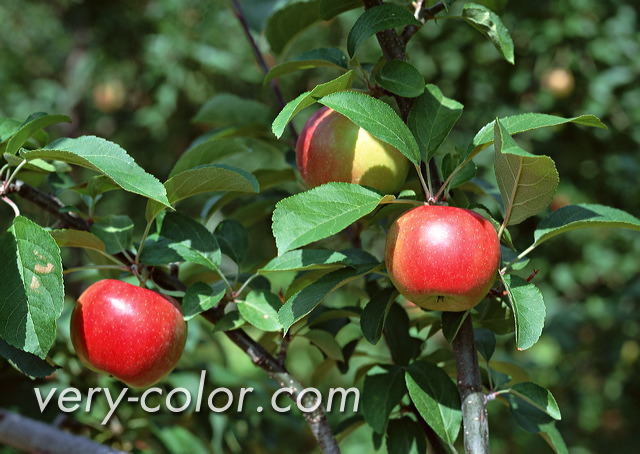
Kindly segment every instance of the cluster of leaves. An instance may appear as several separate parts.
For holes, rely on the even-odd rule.
[[[205,104],[194,120],[222,127],[197,139],[178,159],[164,184],[141,168],[122,147],[99,137],[62,138],[51,142],[43,128],[69,119],[59,115],[34,114],[23,122],[5,118],[0,124],[0,145],[5,163],[0,176],[5,196],[17,178],[49,185],[58,193],[76,192],[85,204],[66,209],[91,221],[89,230],[45,228],[19,215],[0,239],[6,290],[0,294],[0,353],[28,376],[43,377],[56,371],[47,358],[56,336],[55,325],[64,305],[63,270],[60,248],[83,248],[94,266],[121,271],[133,264],[144,281],[149,270],[182,263],[180,277],[189,288],[174,295],[183,297],[183,312],[186,320],[219,305],[228,305],[217,330],[254,328],[265,334],[307,339],[325,358],[324,366],[350,375],[363,389],[361,413],[342,422],[341,430],[366,422],[373,430],[376,447],[386,438],[390,452],[409,452],[411,445],[424,453],[423,418],[443,442],[452,447],[458,438],[462,417],[458,391],[453,380],[453,357],[438,338],[453,340],[464,317],[473,317],[478,348],[485,360],[484,379],[488,396],[509,405],[518,423],[531,432],[540,432],[557,452],[567,452],[554,423],[561,415],[551,392],[529,381],[527,373],[514,365],[493,360],[497,335],[514,333],[517,349],[527,349],[537,342],[544,325],[545,307],[541,292],[518,272],[527,268],[527,254],[558,234],[585,227],[612,226],[640,229],[640,220],[620,210],[593,204],[569,205],[542,217],[530,246],[516,252],[508,228],[546,211],[560,180],[552,158],[524,151],[512,137],[518,133],[570,123],[603,128],[600,120],[590,115],[568,118],[532,113],[499,118],[480,129],[465,148],[453,153],[442,147],[463,112],[462,104],[443,95],[437,85],[427,84],[413,64],[398,60],[360,63],[357,50],[367,39],[388,28],[420,25],[408,9],[389,3],[363,12],[350,31],[345,52],[336,48],[317,49],[273,68],[266,76],[267,81],[294,71],[328,66],[344,73],[291,100],[271,123],[268,105],[222,93]],[[504,244],[500,287],[472,312],[453,316],[415,310],[394,291],[379,258],[379,244],[390,221],[409,206],[425,200],[416,174],[397,197],[357,185],[335,182],[302,192],[286,156],[288,144],[280,140],[293,117],[316,102],[331,107],[402,152],[417,169],[433,160],[445,182],[438,188],[425,183],[426,196],[457,206],[477,209],[494,222]],[[288,5],[271,15],[265,33],[275,53],[284,50],[295,31],[361,5],[357,2],[320,0]],[[487,36],[505,59],[513,63],[513,44],[500,18],[483,5],[467,3],[459,16]],[[100,216],[99,200],[116,189],[147,198],[143,235],[134,239],[134,221],[125,214]],[[493,145],[496,188],[477,178],[473,158]],[[271,226],[277,252],[266,257],[264,248],[252,243],[249,229],[262,224],[273,213]],[[406,124],[389,103],[362,92],[363,87],[414,100]],[[70,171],[80,166],[99,174],[78,183]],[[183,211],[187,199],[199,208],[201,221]],[[336,304],[334,296],[347,288],[349,304]],[[365,357],[364,364],[353,371],[353,358]],[[382,350],[386,359],[380,360],[374,352]]]

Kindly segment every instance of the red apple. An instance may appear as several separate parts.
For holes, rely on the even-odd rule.
[[[398,218],[392,225],[387,236],[385,248],[385,261],[390,278],[400,293],[410,301],[425,309],[447,311],[464,311],[477,305],[488,293],[496,278],[500,260],[500,245],[495,229],[488,220],[471,210],[446,206],[425,205],[410,210]]]
[[[92,370],[107,373],[133,387],[147,387],[159,381],[171,371],[179,360],[185,344],[187,333],[187,327],[180,308],[176,301],[153,291],[117,280],[105,279],[91,285],[80,296],[72,313],[71,320],[71,341],[82,363]]]
[[[327,107],[322,107],[309,118],[300,134],[296,148],[296,161],[302,177],[309,187],[314,187],[330,182],[345,182],[365,185],[389,194],[397,193],[406,179],[409,167],[409,160],[394,147],[380,140],[355,124],[349,118]]]

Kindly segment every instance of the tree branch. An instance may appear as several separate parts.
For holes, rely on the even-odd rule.
[[[474,337],[472,321],[469,313],[464,319],[453,342],[453,349],[455,354],[457,374],[457,382],[461,397],[462,405],[465,454],[489,454],[489,434],[488,419],[486,409],[486,399],[483,389]]]
[[[234,14],[240,23],[244,33],[251,46],[256,60],[265,75],[269,72],[269,67],[264,56],[252,35],[248,23],[240,5],[239,0],[230,0]],[[279,86],[277,79],[272,79],[270,83],[271,88],[278,102],[280,109],[284,108],[286,104],[284,96]],[[294,143],[298,138],[298,134],[293,123],[289,122],[288,126],[293,137]]]
[[[9,446],[28,453],[55,453],[78,454],[92,453],[99,454],[118,454],[123,452],[95,442],[87,438],[64,431],[54,426],[22,416],[4,409],[0,408],[0,440]]]

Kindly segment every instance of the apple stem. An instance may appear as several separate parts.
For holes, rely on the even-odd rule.
[[[455,356],[457,373],[457,382],[462,402],[464,438],[465,454],[489,454],[489,433],[488,418],[486,408],[486,397],[483,391],[482,381],[480,372],[471,317],[469,313],[464,319],[453,342],[453,348]]]
[[[424,191],[427,202],[433,200],[432,192],[430,188],[430,186],[425,180],[419,165],[415,164],[414,164],[422,187]]]

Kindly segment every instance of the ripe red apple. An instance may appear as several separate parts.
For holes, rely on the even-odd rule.
[[[500,261],[500,245],[495,229],[488,220],[471,210],[447,206],[425,205],[407,211],[393,223],[388,233],[385,248],[385,261],[390,278],[400,293],[410,301],[425,309],[447,311],[463,311],[474,307],[486,296],[495,280]]]
[[[296,149],[296,159],[302,178],[310,188],[330,182],[345,182],[365,185],[389,194],[397,193],[406,179],[409,167],[409,160],[394,147],[380,140],[355,124],[347,117],[325,106],[314,113],[306,123],[298,139]]]
[[[133,387],[147,387],[157,382],[169,373],[178,361],[185,345],[187,329],[180,307],[175,300],[150,290],[117,280],[105,279],[91,285],[80,296],[72,313],[71,320],[71,341],[82,363],[92,370],[109,374]]]

